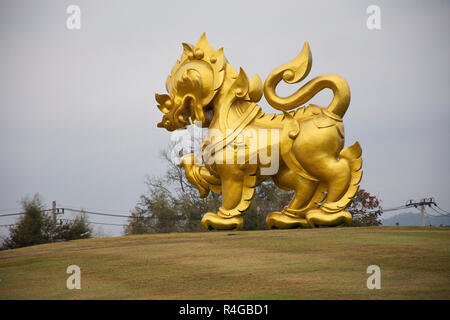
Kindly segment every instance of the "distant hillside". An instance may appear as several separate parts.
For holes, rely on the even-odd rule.
[[[395,216],[388,218],[382,219],[382,226],[395,226],[397,222],[401,226],[421,226],[421,217],[420,213],[405,212],[407,213],[402,213]],[[450,226],[450,217],[432,217],[428,215],[425,215],[425,225],[440,226],[440,225],[445,226]]]

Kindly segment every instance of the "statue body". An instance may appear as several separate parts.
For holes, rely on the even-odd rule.
[[[327,74],[312,79],[290,96],[280,98],[274,90],[281,80],[290,83],[298,83],[307,76],[311,68],[312,58],[307,42],[298,57],[271,72],[263,86],[258,74],[249,79],[243,69],[238,73],[225,59],[222,49],[214,50],[203,35],[195,46],[183,44],[184,52],[167,79],[166,86],[169,94],[157,95],[158,108],[165,114],[158,126],[171,131],[184,128],[192,122],[198,122],[209,130],[202,144],[202,162],[192,154],[186,155],[181,159],[180,166],[184,167],[187,179],[199,190],[201,197],[206,197],[210,191],[222,194],[222,205],[217,213],[208,212],[203,216],[202,225],[207,229],[240,229],[243,225],[243,215],[250,205],[255,192],[255,187],[263,181],[272,178],[277,187],[295,192],[293,199],[281,212],[273,212],[266,217],[267,228],[289,228],[325,225],[332,226],[344,223],[351,224],[352,215],[345,210],[358,189],[362,174],[361,149],[358,142],[344,149],[344,128],[342,120],[350,102],[350,91],[345,79],[335,74]],[[334,98],[328,107],[322,107],[310,104],[300,108],[320,91],[327,88],[333,90]],[[261,99],[263,93],[269,104],[283,113],[265,115],[256,103]]]

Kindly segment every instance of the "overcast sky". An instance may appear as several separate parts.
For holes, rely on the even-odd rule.
[[[378,196],[385,208],[403,205],[406,200],[433,196],[442,208],[450,210],[449,111],[450,93],[450,1],[444,1],[211,1],[30,1],[1,1],[0,5],[0,142],[1,154],[0,177],[0,214],[20,210],[19,200],[26,194],[41,193],[49,207],[53,199],[61,206],[80,207],[115,213],[128,213],[146,190],[143,180],[146,174],[156,176],[165,172],[165,164],[159,159],[158,151],[167,145],[171,133],[155,126],[162,116],[154,100],[155,92],[164,93],[166,76],[182,52],[181,42],[195,43],[204,30],[214,48],[224,47],[225,56],[236,69],[242,66],[250,77],[257,72],[263,80],[272,69],[296,56],[305,41],[309,41],[314,62],[309,78],[325,73],[337,73],[346,78],[351,88],[352,100],[344,119],[347,146],[358,140],[363,148],[363,176],[361,187]],[[70,30],[66,27],[67,7],[72,4],[81,7],[81,30]],[[381,30],[369,30],[366,25],[368,5],[377,4],[381,10]],[[328,91],[314,98],[313,103],[327,105],[332,97]],[[90,216],[91,221],[123,223],[125,219]],[[103,227],[108,235],[119,235],[122,227]],[[12,223],[17,218],[0,218],[0,224]],[[293,92],[297,85],[282,87],[284,93]],[[272,111],[264,99],[260,103],[266,112]],[[5,234],[6,228],[0,228],[0,234]]]

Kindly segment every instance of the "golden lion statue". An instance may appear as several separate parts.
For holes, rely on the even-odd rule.
[[[350,103],[350,92],[347,82],[337,74],[326,74],[312,79],[287,98],[278,96],[275,90],[281,79],[289,84],[301,82],[311,70],[312,58],[308,43],[304,44],[302,51],[296,58],[272,71],[263,85],[258,75],[248,78],[242,67],[238,73],[227,61],[221,49],[213,50],[204,33],[195,46],[183,43],[184,52],[173,68],[165,84],[169,94],[157,95],[158,108],[164,113],[163,120],[157,125],[171,131],[184,128],[194,122],[199,123],[209,130],[202,142],[202,161],[192,154],[183,156],[179,164],[184,168],[187,179],[199,190],[201,197],[206,197],[209,191],[222,194],[222,205],[217,213],[207,212],[202,219],[202,224],[207,230],[215,229],[228,230],[242,228],[244,214],[250,205],[257,185],[270,177],[280,189],[295,191],[295,195],[289,204],[279,212],[273,212],[266,217],[267,228],[291,228],[323,225],[334,226],[344,223],[351,224],[352,215],[345,210],[358,189],[362,174],[361,148],[358,142],[344,149],[344,129],[342,119]],[[325,88],[331,89],[334,96],[329,106],[325,107],[310,104],[299,108]],[[269,104],[283,113],[266,115],[256,103],[261,99],[263,93]]]

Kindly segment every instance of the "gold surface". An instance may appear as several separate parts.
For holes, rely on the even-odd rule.
[[[216,50],[212,48],[203,34],[195,46],[183,43],[183,53],[180,60],[176,63],[166,81],[167,94],[155,94],[159,109],[164,113],[163,120],[157,125],[170,131],[181,129],[196,121],[209,130],[202,144],[202,162],[192,154],[186,155],[181,159],[180,166],[184,167],[187,179],[199,190],[201,197],[206,197],[210,191],[222,194],[222,205],[217,213],[205,213],[201,224],[207,229],[229,230],[242,228],[243,222],[242,216],[251,204],[255,186],[267,179],[272,178],[276,185],[282,189],[296,191],[293,199],[282,211],[269,214],[266,221],[268,228],[290,228],[325,225],[332,226],[343,223],[350,224],[353,216],[345,210],[358,189],[362,174],[361,148],[358,142],[344,149],[344,130],[342,119],[350,103],[350,91],[346,80],[335,74],[325,74],[312,79],[287,98],[276,95],[276,88],[281,80],[291,84],[300,82],[308,75],[312,64],[312,57],[308,43],[304,44],[302,51],[295,59],[278,67],[270,73],[263,86],[258,74],[249,79],[243,69],[238,72],[227,62],[222,49]],[[300,107],[324,89],[332,89],[333,98],[327,108],[310,104]],[[256,103],[261,99],[263,93],[269,104],[283,113],[277,114],[264,114]],[[278,170],[268,174],[266,169],[277,164]],[[239,150],[244,150],[244,160],[239,162]],[[272,156],[267,163],[264,154]],[[219,140],[213,133],[221,133]]]

